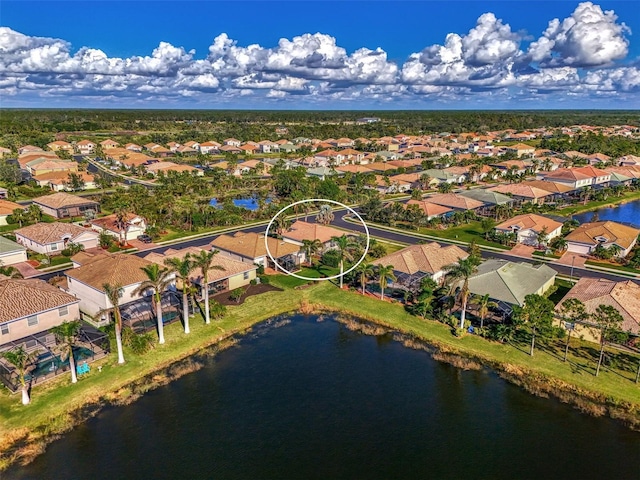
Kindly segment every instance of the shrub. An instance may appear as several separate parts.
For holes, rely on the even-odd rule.
[[[154,344],[154,336],[150,333],[136,334],[134,333],[131,337],[128,345],[131,350],[137,355],[141,355],[147,352],[153,348]]]
[[[334,268],[339,266],[339,252],[336,250],[329,250],[323,254],[321,258],[321,263],[325,265],[330,267],[334,267]]]
[[[270,283],[270,279],[269,276],[264,275],[260,275],[258,278],[260,279],[260,283],[264,284],[268,284]]]
[[[255,285],[257,284],[257,280],[256,279],[252,279],[250,282],[250,285]]]
[[[238,287],[230,292],[229,298],[237,303],[238,303],[245,292],[246,291],[242,287]]]
[[[376,258],[376,259],[384,257],[387,254],[386,249],[383,245],[379,243],[376,243],[370,247],[368,253],[372,258]]]
[[[210,317],[215,320],[215,319],[219,319],[225,316],[227,312],[227,307],[214,300],[210,304],[209,310],[210,314]]]

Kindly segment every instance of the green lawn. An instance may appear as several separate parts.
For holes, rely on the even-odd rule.
[[[632,191],[630,192],[625,192],[622,196],[618,197],[610,196],[607,200],[597,201],[590,201],[585,205],[581,203],[566,207],[557,209],[555,213],[568,217],[575,214],[596,209],[634,200],[640,199],[640,191]]]
[[[586,263],[588,265],[596,266],[620,271],[635,274],[640,274],[640,270],[634,268],[629,266],[621,265],[613,263],[596,261],[591,260],[587,260]]]
[[[418,229],[418,233],[435,237],[469,243],[474,241],[479,245],[491,246],[507,250],[509,247],[487,240],[486,239],[482,230],[480,221],[470,221],[472,222],[455,227],[449,227],[445,229],[432,229],[422,227]]]
[[[310,278],[322,278],[332,276],[339,273],[339,268],[328,267],[320,264],[317,268],[304,267],[298,272],[294,272],[298,275]],[[309,283],[309,281],[301,279],[285,274],[281,274],[277,275],[269,276],[270,283],[281,288],[290,289]]]

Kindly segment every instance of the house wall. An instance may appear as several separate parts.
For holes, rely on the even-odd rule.
[[[570,252],[579,254],[586,255],[590,253],[592,248],[594,248],[590,245],[582,244],[569,241],[567,243],[567,251]]]
[[[26,250],[21,250],[23,251],[9,252],[4,254],[0,254],[0,261],[2,266],[7,266],[27,261],[27,255]]]
[[[228,279],[229,290],[233,290],[233,289],[245,286],[250,284],[251,280],[256,279],[256,269],[249,271],[246,279],[245,280],[244,273],[241,273],[233,276]]]
[[[67,276],[68,286],[66,291],[80,299],[80,303],[79,310],[91,317],[93,317],[101,310],[112,307],[105,294],[98,290],[71,277]],[[134,295],[133,291],[141,284],[137,283],[129,286],[123,287],[123,293],[120,299],[120,306],[143,297],[140,295]],[[96,323],[103,323],[99,321]]]
[[[9,330],[7,334],[0,333],[0,345],[4,344],[8,342],[18,340],[26,336],[35,334],[47,330],[64,322],[79,319],[80,315],[78,302],[67,305],[67,313],[64,315],[60,315],[60,310],[57,308],[36,314],[39,322],[35,325],[29,327],[27,317],[7,322]]]
[[[4,226],[8,225],[7,218],[10,214],[6,214],[8,215],[0,215],[0,226]]]

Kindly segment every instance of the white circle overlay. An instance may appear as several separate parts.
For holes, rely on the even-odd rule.
[[[297,201],[286,206],[276,213],[267,226],[265,232],[265,246],[267,254],[277,268],[287,274],[300,279],[308,281],[323,281],[337,279],[347,274],[355,269],[365,258],[368,252],[370,245],[370,235],[368,227],[360,215],[352,208],[342,203],[333,200],[325,199],[308,199]],[[366,244],[365,249],[361,257],[352,267],[340,274],[327,277],[306,277],[289,271],[280,265],[271,254],[268,244],[268,234],[273,223],[277,217],[287,210],[297,205],[311,202],[322,203],[331,203],[347,210],[357,217],[364,227],[366,235]]]

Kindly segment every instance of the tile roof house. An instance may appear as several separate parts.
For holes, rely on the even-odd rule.
[[[523,306],[527,294],[535,294],[542,295],[553,285],[557,274],[555,270],[544,264],[536,266],[525,262],[517,263],[499,259],[490,259],[479,265],[477,273],[469,279],[469,291],[475,295],[483,295],[488,294],[492,300],[498,302],[503,311],[510,313],[510,306],[515,305]]]
[[[98,247],[98,239],[99,235],[97,232],[69,223],[54,222],[52,223],[38,223],[15,230],[16,240],[17,242],[30,250],[47,255],[57,255],[65,248],[68,243],[74,243],[83,245],[87,249]]]
[[[542,243],[546,244],[550,240],[561,235],[562,223],[540,215],[532,214],[522,214],[509,219],[499,224],[495,228],[496,231],[504,233],[516,233],[517,242],[529,245],[536,246],[539,244],[538,239],[538,235],[544,230],[547,236],[547,240]]]
[[[262,265],[267,267],[276,268],[272,261],[268,256],[265,244],[265,237],[263,234],[238,232],[232,235],[221,235],[211,242],[212,248],[219,250],[223,254],[227,255],[234,259],[252,264]],[[269,247],[269,251],[272,257],[277,260],[279,265],[299,266],[304,259],[304,255],[300,250],[300,246],[271,237],[266,237]]]
[[[83,215],[87,210],[91,210],[97,213],[100,212],[100,203],[74,195],[62,192],[58,192],[53,194],[39,197],[33,199],[33,203],[40,207],[43,213],[58,218],[77,217]]]
[[[514,200],[510,197],[501,193],[482,188],[475,188],[477,189],[466,190],[459,192],[458,195],[478,201],[488,206],[493,206],[513,203]]]
[[[427,244],[413,245],[371,262],[372,264],[385,266],[392,265],[399,285],[403,285],[408,288],[416,288],[424,277],[428,277],[437,282],[442,281],[445,273],[443,267],[456,263],[460,259],[468,258],[468,253],[456,245],[442,246],[435,242]]]
[[[27,261],[27,255],[25,247],[2,236],[0,236],[0,266],[8,266]]]
[[[71,172],[65,171],[61,172],[51,172],[31,177],[40,187],[48,187],[54,191],[72,190],[69,186],[69,181],[71,173],[73,173],[81,179],[83,183],[83,190],[96,188],[94,176],[84,171],[78,172]]]
[[[47,144],[47,147],[52,151],[57,151],[62,150],[66,151],[73,152],[74,149],[72,144],[68,142],[62,141],[55,141]]]
[[[49,329],[66,321],[72,321],[79,318],[78,299],[41,280],[31,279],[10,279],[5,277],[0,279],[0,347],[10,342],[14,342]]]
[[[424,198],[424,202],[432,203],[451,208],[454,210],[474,210],[484,206],[483,202],[454,193],[448,193],[444,194],[440,194],[429,196]]]
[[[498,186],[489,188],[489,190],[507,195],[519,201],[528,201],[535,204],[543,204],[547,198],[552,198],[553,194],[552,192],[533,186],[527,185],[520,183],[513,183],[515,184],[498,185]]]
[[[613,307],[623,316],[622,330],[636,335],[640,335],[640,285],[630,280],[616,282],[608,279],[589,277],[582,277],[557,305],[556,311],[561,313],[561,305],[567,300],[573,298],[580,300],[585,306],[587,313],[593,314],[599,305],[608,305]],[[597,333],[593,336],[598,337]]]
[[[235,260],[229,256],[221,254],[215,255],[211,266],[217,266],[223,268],[223,271],[213,268],[208,271],[208,285],[210,293],[214,293],[231,290],[248,285],[256,276],[257,266],[243,261]],[[142,258],[158,264],[164,267],[164,261],[169,258],[176,258],[183,259],[187,254],[198,255],[203,249],[195,247],[189,247],[178,250],[170,248],[163,253],[153,252]],[[197,285],[203,288],[203,273],[202,269],[198,268],[192,272],[191,281]]]
[[[105,232],[118,239],[125,242],[135,239],[140,235],[144,234],[146,230],[146,222],[144,218],[133,213],[128,213],[122,225],[118,223],[116,214],[109,215],[104,217],[96,218],[90,221],[91,228],[98,232]]]
[[[426,216],[427,220],[431,220],[433,218],[442,216],[447,214],[453,212],[453,209],[448,207],[424,201],[425,200],[412,200],[407,201],[404,205],[405,209],[413,205],[417,205],[420,211]]]
[[[153,263],[134,255],[120,254],[107,254],[105,255],[97,255],[90,261],[77,268],[64,271],[67,278],[66,290],[73,295],[80,299],[80,310],[84,315],[85,319],[101,325],[108,323],[106,315],[98,320],[93,319],[102,310],[113,307],[104,292],[104,284],[120,285],[123,290],[120,301],[121,306],[141,300],[142,296],[133,293],[140,284],[148,278],[141,268]]]
[[[25,206],[16,203],[5,199],[0,199],[0,226],[8,225],[7,218],[12,214],[14,210],[18,209],[25,210]]]
[[[76,143],[76,148],[80,154],[88,154],[93,153],[96,147],[95,143],[88,140],[82,140]]]
[[[583,166],[585,167],[564,168],[560,168],[552,172],[546,172],[542,178],[545,181],[549,181],[557,183],[561,183],[571,187],[577,189],[587,186],[592,186],[605,184],[610,181],[610,173],[604,170],[599,169],[592,166]]]
[[[332,241],[332,237],[340,237],[343,235],[352,235],[351,233],[340,230],[330,226],[298,220],[293,223],[288,230],[282,233],[283,240],[299,246],[303,246],[303,240],[318,240],[324,245],[326,249],[335,245]]]
[[[615,222],[609,221],[601,221],[597,222],[584,223],[571,232],[565,237],[568,251],[580,254],[591,254],[599,244],[605,248],[609,248],[613,245],[617,245],[621,250],[618,256],[625,257],[635,245],[640,234],[640,230],[632,227]]]
[[[523,143],[519,143],[514,145],[507,147],[507,151],[511,151],[515,153],[518,157],[527,156],[532,156],[535,152],[535,147]]]

